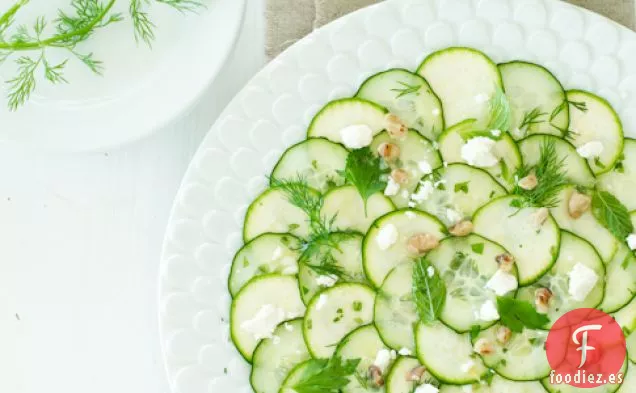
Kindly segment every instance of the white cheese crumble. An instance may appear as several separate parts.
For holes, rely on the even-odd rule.
[[[407,205],[410,208],[414,208],[416,207],[416,203],[413,201],[409,201]]]
[[[501,136],[502,132],[502,131],[498,129],[495,129],[491,130],[491,135],[497,138]]]
[[[396,227],[392,224],[387,224],[380,229],[375,239],[378,246],[381,250],[386,250],[396,243],[398,239],[398,232]]]
[[[353,149],[357,149],[365,147],[370,145],[372,141],[373,137],[373,133],[372,129],[368,126],[364,124],[354,124],[346,127],[340,130],[340,134],[343,144],[348,148]]]
[[[636,234],[632,233],[626,239],[628,245],[631,250],[636,250]]]
[[[463,217],[460,213],[453,209],[447,207],[446,212],[446,216],[448,220],[451,225],[454,225],[461,221]]]
[[[331,287],[335,285],[338,280],[338,277],[331,275],[321,275],[317,277],[316,278],[316,282],[319,286],[324,287]]]
[[[377,367],[384,373],[389,366],[391,361],[391,353],[389,350],[385,349],[380,349],[377,353],[373,365]]]
[[[604,147],[602,143],[598,141],[592,141],[587,143],[577,148],[577,151],[580,156],[587,159],[590,159],[598,157],[603,153]]]
[[[486,288],[493,290],[498,296],[503,296],[508,293],[518,288],[518,283],[517,278],[513,275],[508,273],[501,270],[497,270],[497,271],[490,279],[486,284]]]
[[[488,322],[498,320],[500,316],[494,302],[491,299],[481,305],[479,312],[479,319]]]
[[[317,310],[321,310],[326,304],[328,300],[328,296],[324,294],[321,294],[318,299],[317,303],[316,304],[316,308]]]
[[[435,270],[433,266],[428,266],[427,269],[427,274],[429,278],[432,278],[434,276],[435,272]]]
[[[240,325],[241,329],[252,335],[255,340],[259,340],[272,337],[274,331],[277,326],[286,319],[286,315],[285,310],[276,307],[270,304],[265,304],[259,309],[252,319],[245,321]]]
[[[466,144],[461,147],[461,157],[470,165],[478,167],[491,167],[498,164],[499,160],[493,152],[494,147],[496,143],[495,141],[487,137],[475,137],[468,140]]]
[[[397,359],[397,352],[395,350],[391,350],[390,353],[392,361],[393,360]]]
[[[463,364],[462,364],[460,368],[462,372],[467,373],[474,369],[475,365],[476,365],[474,361],[473,360],[469,360],[469,361]]]
[[[590,268],[578,262],[569,273],[569,286],[568,291],[571,297],[577,301],[584,301],[599,280],[599,276]]]
[[[412,351],[409,349],[405,347],[403,347],[398,351],[399,355],[404,356],[410,356],[412,355]]]
[[[424,160],[418,162],[418,167],[422,174],[427,175],[431,173],[432,173],[432,167],[429,162],[428,162]]]
[[[440,390],[436,387],[430,384],[426,383],[427,384],[420,385],[415,389],[414,393],[438,393],[439,391]]]
[[[387,185],[384,191],[384,195],[387,196],[393,196],[397,195],[400,189],[400,184],[396,182],[393,178],[394,177],[389,177],[387,183]]]
[[[420,183],[420,186],[416,193],[411,195],[411,199],[416,202],[422,202],[428,199],[432,194],[435,190],[432,181],[425,181]]]

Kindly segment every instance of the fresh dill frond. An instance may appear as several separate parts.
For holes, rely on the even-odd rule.
[[[129,8],[129,12],[133,25],[135,39],[138,41],[144,41],[150,47],[155,38],[155,32],[154,34],[155,25],[151,20],[148,13],[144,10],[143,5],[150,2],[147,0],[131,0]]]
[[[15,61],[18,67],[18,74],[14,78],[7,81],[6,82],[9,88],[8,99],[8,103],[10,110],[15,110],[26,102],[36,87],[35,72],[42,61],[42,56],[35,60],[27,56],[22,56]]]
[[[585,112],[587,112],[588,111],[587,104],[586,102],[580,102],[572,101],[568,101],[569,105],[573,106],[580,111]]]
[[[397,83],[403,87],[398,88],[394,88],[390,90],[397,93],[398,93],[396,97],[396,98],[400,98],[404,96],[412,94],[419,95],[419,90],[421,89],[422,85],[411,85],[405,82],[399,81]]]
[[[289,202],[303,211],[307,216],[312,226],[325,226],[325,223],[320,213],[323,203],[323,199],[319,193],[308,186],[306,179],[299,175],[292,179],[283,179],[271,178],[270,183],[272,187],[278,188],[284,192]]]
[[[547,113],[541,111],[538,106],[530,111],[526,112],[522,121],[518,128],[521,130],[526,130],[532,126],[538,124],[544,123],[546,121],[539,119],[547,115]]]
[[[556,107],[550,115],[549,121],[551,122],[561,113],[568,108],[569,104],[570,105],[583,112],[588,112],[587,104],[584,102],[571,101],[566,98]]]

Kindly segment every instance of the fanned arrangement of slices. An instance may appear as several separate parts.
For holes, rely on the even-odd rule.
[[[568,90],[543,66],[521,61],[496,65],[487,55],[470,48],[448,48],[428,56],[417,70],[391,69],[366,79],[355,96],[327,103],[308,126],[307,139],[287,149],[270,175],[270,187],[251,204],[244,219],[244,245],[235,256],[229,280],[231,296],[231,337],[243,357],[252,365],[251,384],[256,393],[378,392],[397,393],[571,393],[579,390],[568,385],[550,385],[545,343],[549,328],[565,313],[576,308],[596,308],[614,316],[627,336],[629,359],[625,364],[626,382],[592,389],[594,393],[634,393],[636,387],[636,279],[636,196],[636,141],[624,137],[620,118],[606,100],[588,91]]]

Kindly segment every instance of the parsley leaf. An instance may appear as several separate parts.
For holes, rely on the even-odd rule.
[[[420,320],[424,322],[432,322],[438,319],[444,305],[446,297],[446,286],[444,282],[437,271],[433,271],[434,274],[429,275],[431,264],[424,257],[416,262],[413,273],[413,285],[412,289],[415,306]]]
[[[464,182],[456,183],[454,187],[454,192],[457,193],[460,191],[465,192],[463,193],[468,194],[469,190],[469,185],[470,181],[466,181]]]
[[[347,158],[344,174],[347,181],[355,186],[364,201],[365,214],[366,216],[367,199],[375,193],[384,190],[388,183],[383,179],[383,175],[388,173],[388,168],[383,168],[381,159],[373,154],[368,146],[364,148],[355,150],[350,152]]]
[[[476,253],[477,254],[483,254],[484,248],[485,247],[484,243],[474,243],[476,244],[472,244],[471,247],[472,251]]]
[[[544,327],[549,322],[549,318],[546,315],[538,313],[534,307],[528,302],[506,297],[497,297],[497,308],[501,319],[501,323],[509,328],[514,332],[521,333],[524,327],[532,329],[539,329]]]
[[[628,209],[613,195],[606,191],[596,190],[592,197],[592,211],[597,220],[603,225],[617,238],[622,242],[634,231],[634,227],[631,221]]]
[[[307,369],[302,378],[292,389],[299,393],[339,393],[341,389],[348,385],[350,381],[349,377],[355,373],[361,359],[343,360],[340,356],[335,356],[328,360],[321,359],[313,361],[312,365]]]

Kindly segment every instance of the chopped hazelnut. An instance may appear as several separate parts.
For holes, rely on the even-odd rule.
[[[498,326],[496,333],[497,341],[502,344],[506,344],[510,339],[512,335],[512,332],[508,327],[504,326],[500,326],[499,328]]]
[[[543,207],[539,208],[536,212],[532,214],[532,218],[533,224],[538,230],[545,223],[549,215],[549,211],[547,208]]]
[[[585,194],[574,191],[571,196],[568,203],[568,212],[571,217],[577,219],[581,217],[584,213],[590,209],[592,201],[591,197]]]
[[[549,303],[553,296],[553,292],[547,288],[540,288],[535,291],[535,304],[538,312],[540,313],[547,314],[549,310]]]
[[[405,380],[411,382],[419,382],[424,374],[426,370],[424,366],[418,366],[409,371],[406,375]]]
[[[409,177],[408,172],[403,169],[395,169],[391,172],[391,176],[396,183],[400,184],[404,184],[408,182]]]
[[[390,161],[394,160],[398,158],[400,154],[400,149],[396,144],[384,142],[379,145],[377,150],[380,157],[384,158],[385,160]]]
[[[525,190],[532,190],[536,188],[538,184],[538,180],[535,174],[533,173],[532,173],[519,180],[517,184],[521,188]]]
[[[376,387],[380,387],[384,386],[385,382],[380,368],[374,365],[371,365],[368,370],[369,379],[371,380]]]
[[[385,127],[390,137],[395,138],[403,138],[406,134],[409,128],[404,124],[400,118],[393,114],[390,113],[385,116]]]
[[[448,230],[452,235],[462,237],[462,236],[466,236],[472,233],[474,227],[472,222],[468,220],[463,220],[465,221],[461,221]]]
[[[474,347],[474,351],[479,354],[482,355],[488,355],[494,353],[494,348],[491,342],[485,338],[481,338],[476,341]]]
[[[408,251],[413,254],[420,255],[425,253],[435,248],[439,245],[439,239],[433,235],[426,233],[420,233],[412,236],[408,239],[407,246]]]
[[[513,268],[515,262],[514,257],[510,254],[506,253],[502,253],[502,254],[496,256],[496,261],[499,265],[499,269],[505,272],[511,272]]]

